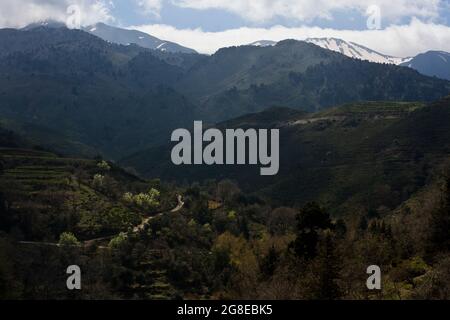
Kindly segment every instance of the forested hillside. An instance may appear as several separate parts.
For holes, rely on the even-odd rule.
[[[307,201],[317,200],[332,207],[333,213],[343,213],[349,210],[356,212],[375,210],[393,209],[426,183],[435,166],[448,156],[450,149],[450,133],[448,125],[450,118],[450,103],[448,98],[432,104],[377,102],[346,105],[311,115],[284,109],[271,109],[258,114],[244,116],[221,124],[220,128],[280,128],[280,170],[277,176],[269,177],[259,176],[259,166],[174,166],[170,159],[171,144],[141,152],[122,160],[121,165],[132,167],[145,176],[157,176],[169,181],[197,181],[228,178],[236,180],[246,192],[261,192],[277,204],[284,205],[304,205]]]
[[[154,55],[148,50],[134,46],[121,46],[110,44],[85,32],[65,29],[36,28],[30,31],[0,30],[0,46],[2,50],[0,61],[0,118],[5,118],[4,125],[12,120],[22,127],[39,127],[72,142],[86,145],[112,158],[167,140],[172,130],[188,123],[193,119],[194,106],[180,94],[169,87],[183,72],[181,67],[167,63]],[[177,65],[181,60],[173,60]]]
[[[203,119],[221,121],[233,118],[247,113],[258,112],[271,107],[288,107],[300,110],[314,112],[345,103],[363,101],[417,101],[430,102],[446,96],[450,91],[449,81],[429,78],[411,69],[392,65],[372,63],[350,58],[305,42],[290,40],[279,42],[276,46],[263,47],[247,46],[221,49],[211,57],[194,66],[178,85],[179,90],[192,98],[199,106]]]
[[[229,180],[199,184],[181,189],[140,180],[103,161],[61,158],[46,152],[14,148],[1,148],[0,233],[0,299],[175,299],[179,298],[206,299],[444,299],[450,298],[449,277],[450,272],[449,203],[449,159],[439,164],[427,183],[395,209],[370,210],[358,215],[350,209],[342,220],[329,215],[333,207],[312,202],[300,207],[279,207],[257,196],[250,196]],[[83,269],[83,291],[67,291],[65,270],[68,264],[77,264]],[[383,269],[382,290],[378,292],[368,291],[365,285],[367,265],[377,264]],[[173,212],[168,210],[176,205],[175,193],[182,194],[183,206]]]

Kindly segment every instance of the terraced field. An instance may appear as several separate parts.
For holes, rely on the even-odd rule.
[[[63,158],[48,152],[24,149],[16,149],[2,148],[0,152],[0,157],[3,168],[0,177],[0,190],[8,201],[9,210],[14,212],[14,224],[18,226],[24,240],[34,240],[57,241],[59,234],[66,231],[74,232],[81,240],[121,231],[140,222],[141,214],[132,211],[116,199],[121,192],[121,182],[130,178],[124,173],[119,170],[109,173],[109,185],[102,189],[94,188],[93,183],[93,176],[101,172],[95,160]],[[43,237],[43,234],[54,234],[53,238]]]
[[[8,189],[7,186],[15,186],[11,190],[17,197],[21,197],[24,200],[33,200],[43,202],[48,198],[73,191],[71,187],[72,182],[77,179],[74,175],[76,167],[86,169],[95,166],[95,161],[91,161],[59,158],[50,153],[31,150],[13,149],[0,149],[0,154],[4,164],[3,173],[1,177],[3,188]],[[28,208],[21,206],[22,211]]]
[[[424,107],[426,104],[419,102],[376,102],[353,103],[341,106],[323,111],[313,115],[313,118],[317,117],[330,116],[346,116],[344,115],[353,116],[378,116],[383,118],[392,116],[399,117],[404,116],[419,109]]]

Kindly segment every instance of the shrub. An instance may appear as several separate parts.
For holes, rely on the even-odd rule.
[[[145,210],[153,210],[158,207],[160,206],[160,193],[157,189],[151,188],[148,193],[139,193],[141,194],[133,195],[134,194],[128,192],[123,195],[123,200],[129,204],[133,204]]]
[[[105,161],[104,160],[100,162],[97,165],[98,168],[104,171],[110,171],[111,169],[110,165]]]
[[[112,249],[120,249],[127,240],[127,234],[122,232],[117,236],[112,239],[109,244],[109,247]]]
[[[80,244],[78,240],[73,233],[67,232],[65,232],[61,234],[59,240],[59,245],[64,246],[77,246]]]
[[[104,176],[100,174],[95,174],[93,178],[93,184],[94,188],[99,188],[103,187],[105,181],[105,177]]]

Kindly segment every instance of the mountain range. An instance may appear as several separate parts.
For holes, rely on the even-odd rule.
[[[392,64],[399,65],[409,61],[413,58],[405,58],[395,57],[383,54],[371,49],[353,42],[348,42],[344,40],[335,38],[308,38],[303,41],[314,44],[328,50],[338,52],[351,58],[373,62],[378,63]],[[274,46],[279,42],[267,40],[252,42],[250,45],[263,47]]]
[[[409,67],[414,69],[425,75],[437,77],[443,79],[450,80],[450,72],[449,53],[441,51],[430,51],[420,54],[415,57],[395,57],[381,53],[361,45],[354,42],[348,42],[344,40],[336,38],[308,38],[303,41],[314,44],[328,50],[338,52],[351,58],[372,62],[379,63],[399,65]],[[194,50],[169,41],[159,39],[148,34],[140,31],[115,27],[102,23],[98,23],[91,26],[83,27],[82,30],[98,37],[108,42],[124,45],[137,45],[144,48],[151,49],[165,53],[187,53],[194,54],[198,53]],[[57,28],[66,27],[63,23],[49,20],[35,23],[29,25],[22,29],[28,31],[38,27],[53,28]],[[279,42],[268,40],[260,40],[250,44],[251,46],[264,47],[270,47],[274,46]]]
[[[219,122],[274,107],[287,107],[301,111],[316,112],[338,105],[359,101],[414,101],[431,102],[450,93],[450,82],[422,75],[408,68],[357,60],[307,42],[287,40],[268,47],[248,46],[225,48],[210,56],[188,53],[148,49],[134,44],[122,45],[109,42],[82,30],[71,30],[52,24],[41,23],[21,30],[5,29],[0,31],[0,119],[4,127],[15,130],[26,136],[32,136],[37,143],[60,152],[74,154],[80,152],[91,154],[97,152],[116,160],[150,147],[166,143],[171,131],[177,128],[191,126],[193,119],[201,119],[209,123]]]
[[[143,32],[111,26],[104,23],[98,23],[94,25],[82,27],[81,30],[98,37],[108,42],[127,46],[132,45],[137,45],[143,48],[151,49],[163,52],[176,53],[191,53],[193,54],[198,53],[194,50],[169,41],[162,40]],[[59,21],[49,20],[42,21],[30,24],[20,30],[26,31],[30,31],[37,28],[44,28],[51,29],[66,28],[66,24]]]
[[[392,64],[408,67],[416,70],[425,75],[437,77],[443,79],[450,80],[450,53],[439,51],[429,51],[418,55],[414,57],[408,57],[404,58],[391,56],[383,54],[371,49],[353,42],[348,42],[341,39],[333,38],[307,38],[304,42],[312,43],[326,49],[334,51],[355,59],[363,60],[377,63]],[[250,45],[255,46],[264,47],[275,46],[278,42],[267,40],[252,42]]]

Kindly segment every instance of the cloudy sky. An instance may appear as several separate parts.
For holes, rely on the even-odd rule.
[[[359,43],[384,53],[399,56],[410,56],[428,50],[441,50],[450,51],[450,0],[264,0],[0,0],[0,27],[20,27],[33,22],[48,19],[67,21],[69,7],[75,5],[80,9],[82,25],[88,25],[101,21],[121,27],[138,29],[163,39],[174,41],[203,53],[212,53],[221,47],[245,44],[259,40],[279,40],[290,38],[302,40],[308,37],[335,37]]]

